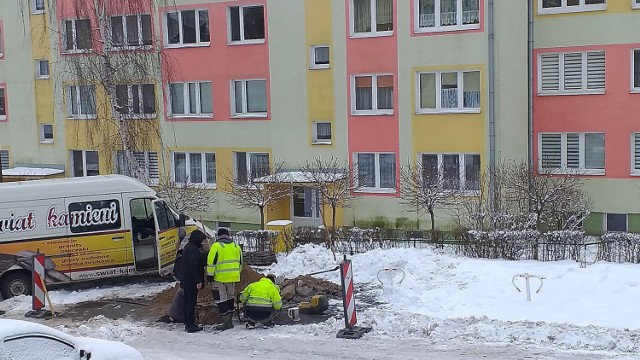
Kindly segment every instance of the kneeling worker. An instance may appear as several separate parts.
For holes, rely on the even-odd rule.
[[[275,276],[270,274],[268,276],[248,285],[239,295],[239,301],[245,304],[244,309],[245,318],[248,320],[247,326],[255,326],[256,323],[261,323],[266,326],[270,326],[274,325],[273,320],[282,306],[282,302],[278,287],[275,283]]]

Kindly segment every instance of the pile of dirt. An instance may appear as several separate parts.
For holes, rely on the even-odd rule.
[[[309,300],[312,295],[326,295],[330,298],[335,299],[341,298],[341,291],[340,286],[327,281],[321,280],[306,275],[304,276],[299,276],[293,279],[284,279],[280,285],[281,293],[284,307],[295,306],[300,302]],[[208,284],[205,284],[205,288],[198,292],[198,299],[196,313],[197,321],[202,324],[209,325],[220,323],[220,317],[217,308],[214,303],[212,287]],[[174,297],[179,288],[179,284],[154,296],[152,300],[152,310],[160,317],[167,315]],[[241,273],[241,280],[235,287],[236,296],[249,284],[260,280],[264,275],[245,264]]]

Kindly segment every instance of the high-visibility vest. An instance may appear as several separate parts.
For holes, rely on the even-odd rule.
[[[240,295],[240,301],[248,305],[260,307],[272,308],[279,311],[282,307],[282,300],[277,286],[271,282],[268,278],[263,278],[258,281],[250,284],[244,289]]]
[[[215,281],[224,283],[239,282],[240,280],[242,250],[236,243],[229,243],[215,242],[212,246],[208,254],[207,261],[207,276],[213,276]],[[217,262],[214,264],[214,259]]]

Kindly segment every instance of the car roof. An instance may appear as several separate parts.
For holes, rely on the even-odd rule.
[[[3,338],[31,334],[45,334],[73,343],[74,337],[71,336],[65,333],[42,324],[27,321],[10,319],[0,319],[0,339],[5,339]]]
[[[154,196],[156,192],[146,185],[130,177],[121,175],[103,175],[98,176],[71,178],[51,179],[24,181],[0,183],[0,198],[2,202],[15,201],[20,201],[20,202],[63,197],[70,197],[85,196],[108,193],[147,192]]]

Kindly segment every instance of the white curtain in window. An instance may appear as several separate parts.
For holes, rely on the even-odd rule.
[[[435,27],[435,0],[419,0],[419,27]]]
[[[357,158],[358,180],[358,186],[363,187],[375,187],[375,154],[358,154]]]
[[[389,31],[393,30],[393,0],[376,0],[376,31]]]
[[[457,102],[458,104],[457,97],[457,88],[452,88],[454,89],[444,89],[441,91],[442,107],[443,108],[456,108],[458,107]]]
[[[371,32],[371,0],[353,0],[353,7],[354,15],[353,13],[354,31],[356,33]]]
[[[585,169],[605,169],[605,133],[586,133],[585,136]]]
[[[318,140],[331,140],[331,123],[317,123],[316,126],[316,135]]]
[[[355,92],[356,110],[373,110],[372,97],[372,76],[361,76],[355,78]]]
[[[379,154],[380,174],[380,188],[395,188],[396,184],[396,173],[395,158],[395,154]]]
[[[462,0],[463,13],[462,20],[462,24],[479,24],[479,0]]]
[[[186,156],[185,153],[174,153],[174,176],[175,182],[182,183],[186,183],[187,179]]]
[[[206,153],[205,155],[206,169],[206,182],[210,184],[215,184],[216,182],[216,161],[215,154],[213,153]]]
[[[269,175],[269,154],[265,153],[251,153],[250,156],[251,176],[251,180]]]
[[[189,153],[189,160],[190,175],[188,180],[192,183],[202,183],[202,154],[198,153]]]
[[[446,26],[457,25],[457,0],[441,0],[440,2],[441,6],[440,11],[440,26]]]
[[[247,102],[247,111],[250,113],[267,113],[266,85],[266,80],[250,80],[246,82]]]

